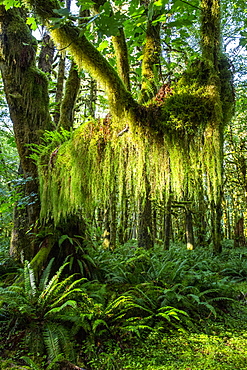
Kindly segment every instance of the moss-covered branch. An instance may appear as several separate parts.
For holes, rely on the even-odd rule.
[[[220,18],[220,0],[201,0],[201,39],[202,57],[207,60],[210,60],[213,66],[216,68],[219,60],[219,54],[221,47],[221,41]]]
[[[127,46],[125,38],[124,30],[121,26],[121,28],[119,28],[119,34],[115,36],[112,37],[112,42],[114,47],[116,58],[118,73],[125,85],[128,91],[131,89],[129,72],[130,72]]]
[[[158,16],[160,14],[154,14],[152,18],[147,21],[147,25],[145,43],[143,52],[142,69],[142,78],[141,97],[140,101],[145,102],[154,96],[157,92],[157,82],[159,74],[160,60],[161,49],[160,30],[160,24],[159,22],[154,25],[153,22]]]
[[[115,70],[95,47],[87,39],[85,35],[81,35],[77,27],[68,23],[60,28],[51,29],[51,34],[56,44],[70,52],[79,68],[82,68],[89,72],[91,76],[99,82],[108,95],[109,102],[113,116],[120,118],[132,107],[136,105],[136,104],[131,95],[125,87],[121,79]],[[58,2],[51,0],[43,0],[38,2],[35,0],[28,0],[27,3],[32,6],[39,16],[48,24],[50,19],[55,16],[53,10],[59,8]]]

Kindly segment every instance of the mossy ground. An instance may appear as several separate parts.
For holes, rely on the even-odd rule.
[[[106,351],[99,354],[91,361],[91,370],[106,370],[176,370],[201,370],[208,369],[215,370],[236,369],[243,370],[247,369],[247,326],[245,330],[229,330],[223,326],[216,328],[216,332],[209,335],[204,333],[186,333],[176,334],[157,339],[148,337],[143,341],[134,345],[130,348],[121,349],[119,346],[109,342]],[[0,370],[31,369],[29,366],[15,366],[14,361],[5,359],[0,362]],[[239,320],[239,326],[242,327],[244,323]]]
[[[211,323],[211,327],[206,324],[203,332],[194,333],[188,332],[156,338],[153,334],[130,348],[122,350],[111,343],[108,350],[100,354],[97,359],[92,360],[92,369],[111,369],[122,370],[126,369],[139,370],[202,370],[206,369],[219,370],[247,369],[247,333],[246,314],[244,320],[231,318],[231,323],[235,328],[226,324],[225,325],[215,324]],[[211,333],[209,334],[205,333],[208,329]]]

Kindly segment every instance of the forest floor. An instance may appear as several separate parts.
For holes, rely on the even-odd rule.
[[[125,370],[123,369],[142,370],[200,370],[209,369],[214,370],[237,369],[242,370],[247,369],[247,331],[227,331],[222,327],[221,332],[210,335],[202,333],[187,333],[166,337],[159,341],[154,341],[152,345],[143,343],[139,348],[136,347],[131,350],[129,354],[123,354],[116,359],[114,352],[108,357],[109,363],[108,369]],[[117,365],[116,362],[121,363],[123,365]]]
[[[218,326],[215,330],[214,334],[208,335],[204,333],[183,333],[166,336],[161,339],[149,338],[138,345],[136,344],[128,350],[121,350],[119,347],[114,349],[114,343],[109,344],[109,350],[101,354],[96,361],[92,361],[92,369],[117,370],[200,370],[208,369],[213,370],[243,370],[247,369],[247,329],[240,328],[231,330]],[[12,361],[6,361],[6,357],[3,363],[0,362],[0,370],[25,370],[33,368],[26,366],[14,366]],[[246,326],[246,322],[243,323],[239,322],[240,326],[242,324]]]
[[[226,249],[222,255],[216,257],[207,251],[199,250],[192,253],[174,247],[168,253],[158,249],[151,252],[123,247],[114,252],[98,250],[92,257],[96,271],[101,279],[82,283],[81,288],[88,298],[83,312],[86,320],[82,327],[84,336],[75,346],[77,369],[90,370],[219,370],[247,370],[247,249]],[[36,329],[39,322],[36,317],[25,313],[24,320],[18,327],[23,310],[26,306],[21,310],[19,303],[19,294],[14,302],[12,295],[8,306],[3,306],[0,312],[0,364],[0,370],[42,370],[59,369],[58,365],[42,360],[46,355],[40,356],[27,345],[22,344],[16,345],[21,335],[28,338],[31,331],[38,333]],[[30,298],[23,286],[22,294],[25,300]],[[34,359],[33,366],[21,356]],[[15,324],[11,330],[10,326],[12,317]],[[45,314],[41,322],[47,323]],[[7,287],[2,288],[2,298]],[[57,316],[56,323],[64,316]],[[36,303],[34,303],[32,314],[35,312]],[[173,307],[177,307],[178,311],[173,311]],[[70,321],[64,325],[72,325]],[[186,315],[181,311],[186,309]]]
[[[159,338],[152,334],[140,343],[135,343],[132,348],[122,350],[119,348],[114,348],[113,343],[109,344],[109,350],[103,353],[98,357],[97,361],[93,361],[93,369],[130,370],[198,370],[210,369],[213,370],[243,370],[247,369],[247,316],[243,320],[239,319],[230,318],[230,325],[226,324],[212,323],[210,329],[205,322],[204,332],[182,332],[178,334],[177,331],[172,334],[163,336],[163,338]],[[212,333],[206,335],[207,330]]]

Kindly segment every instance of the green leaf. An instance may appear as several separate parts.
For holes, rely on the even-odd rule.
[[[2,0],[4,1],[0,1],[0,4],[4,5],[6,10],[7,10],[14,7],[20,7],[22,6],[21,1],[17,0]]]
[[[108,41],[106,40],[105,40],[101,42],[97,49],[99,50],[97,51],[102,51],[108,47],[109,45]]]
[[[30,358],[26,356],[22,356],[21,359],[25,361],[32,369],[37,370],[41,370],[39,366]]]
[[[35,31],[38,27],[36,21],[37,20],[33,17],[28,17],[26,22],[29,26],[30,24],[31,29]]]
[[[59,9],[53,9],[53,11],[54,13],[60,15],[58,16],[67,17],[65,18],[69,17],[70,13],[70,11],[66,8],[63,8]]]
[[[82,0],[77,0],[76,4],[79,8],[80,6],[82,11],[85,10],[90,9],[95,5],[95,1],[87,0],[86,1]]]

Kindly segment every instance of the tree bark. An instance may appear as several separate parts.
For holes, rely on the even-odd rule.
[[[55,99],[55,111],[53,115],[53,119],[56,127],[57,126],[58,126],[60,118],[60,110],[62,102],[64,90],[65,72],[65,65],[66,57],[63,52],[59,57],[58,72],[56,88]]]
[[[73,128],[74,120],[74,112],[76,101],[78,94],[80,86],[80,79],[75,63],[72,61],[68,77],[66,82],[63,100],[62,99],[60,110],[60,115],[59,119],[58,128],[62,128],[68,130],[72,129]]]
[[[160,23],[153,25],[153,21],[156,19],[159,14],[154,14],[151,19],[147,21],[147,27],[146,32],[145,43],[143,52],[142,69],[142,78],[141,97],[140,102],[143,103],[147,101],[151,98],[157,94],[158,88],[157,82],[158,80],[160,65],[161,48],[160,31]]]
[[[39,218],[40,205],[38,191],[38,182],[36,165],[30,160],[31,150],[29,144],[38,144],[44,130],[51,129],[51,122],[49,112],[48,81],[44,73],[35,67],[36,45],[36,41],[32,36],[29,28],[22,17],[26,14],[20,9],[11,9],[6,12],[3,6],[0,7],[0,26],[1,30],[0,51],[0,67],[4,84],[4,88],[9,108],[10,115],[13,125],[17,147],[20,158],[20,166],[23,177],[23,195],[27,202],[21,207],[15,207],[14,227],[12,239],[11,252],[15,257],[29,259],[33,257],[37,250],[37,246],[34,243],[34,235],[37,230],[37,225]]]
[[[125,38],[124,30],[121,26],[121,28],[119,28],[119,35],[115,36],[112,37],[112,42],[114,47],[116,58],[118,74],[124,83],[128,91],[132,90],[131,89],[129,72],[130,72],[127,46]]]
[[[38,68],[49,75],[51,74],[52,70],[52,66],[54,58],[55,47],[53,42],[51,39],[49,34],[45,33],[45,34],[42,40],[42,45],[39,57],[38,66]]]

